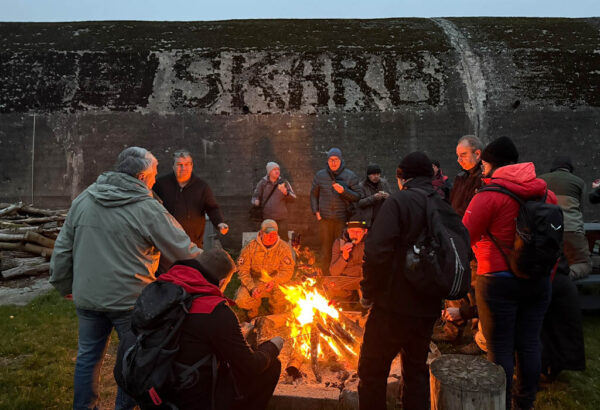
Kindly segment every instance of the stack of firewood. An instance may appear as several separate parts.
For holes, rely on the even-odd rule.
[[[20,203],[12,204],[0,203],[0,276],[3,280],[12,279],[18,277],[45,274],[49,269],[49,262],[54,246],[54,242],[66,217],[67,210],[54,210],[37,208]]]

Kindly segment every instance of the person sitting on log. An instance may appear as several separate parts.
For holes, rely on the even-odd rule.
[[[235,301],[240,308],[248,310],[248,320],[255,318],[258,314],[262,299],[266,298],[274,314],[284,312],[288,303],[278,286],[289,282],[294,272],[294,264],[291,247],[288,243],[280,239],[278,233],[278,224],[273,220],[267,219],[262,222],[257,238],[251,241],[241,252],[238,262],[238,274],[241,284],[236,294]]]
[[[330,299],[349,301],[355,291],[358,296],[357,301],[360,299],[360,282],[362,279],[362,267],[364,251],[364,240],[367,230],[365,221],[354,220],[349,222],[341,237],[335,241],[332,247],[332,257],[329,269],[330,275],[323,278],[323,286],[327,293]]]

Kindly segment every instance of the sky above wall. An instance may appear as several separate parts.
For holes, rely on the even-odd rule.
[[[340,0],[149,0],[0,0],[0,21],[45,22],[102,20],[135,20],[180,21],[274,18],[379,18],[404,17],[502,16],[547,17],[600,17],[600,0],[374,0],[362,1]]]

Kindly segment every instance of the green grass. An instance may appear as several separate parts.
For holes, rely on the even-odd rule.
[[[73,303],[60,298],[55,291],[38,298],[25,307],[0,306],[0,409],[66,409],[71,407],[72,395],[72,383],[77,341],[77,322]],[[587,371],[581,372],[563,372],[557,380],[539,393],[536,405],[536,410],[596,409],[600,408],[600,390],[597,385],[600,378],[600,314],[584,316],[584,329],[586,345]],[[103,380],[101,389],[106,390],[110,383],[110,357],[103,372]],[[103,391],[103,396],[110,404],[111,398],[106,396],[114,393],[114,382],[112,392]],[[227,293],[231,296],[237,283],[233,282]]]

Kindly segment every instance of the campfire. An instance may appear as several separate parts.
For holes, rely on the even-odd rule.
[[[286,318],[285,325],[289,331],[291,351],[286,370],[287,374],[295,378],[301,377],[301,368],[304,363],[309,362],[313,373],[318,382],[322,382],[320,362],[338,362],[338,369],[344,369],[348,371],[356,369],[363,329],[356,323],[347,317],[345,313],[335,307],[319,290],[316,285],[316,280],[308,278],[299,285],[281,286],[279,287],[293,307],[291,311]]]

